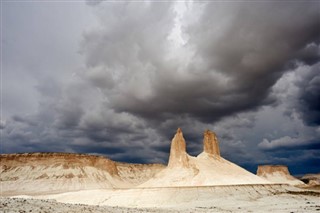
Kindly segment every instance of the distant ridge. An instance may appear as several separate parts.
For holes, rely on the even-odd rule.
[[[105,157],[84,154],[62,153],[38,153],[4,154],[0,155],[1,166],[0,171],[1,176],[0,179],[2,193],[9,194],[17,194],[17,192],[26,194],[43,193],[56,193],[80,190],[97,189],[110,189],[142,187],[178,187],[183,186],[187,187],[200,186],[235,185],[272,184],[267,180],[253,174],[220,156],[219,142],[216,134],[209,130],[204,131],[203,148],[203,152],[196,157],[189,155],[186,150],[187,145],[182,131],[179,127],[171,142],[170,153],[167,167],[161,164],[135,164],[115,162]]]
[[[304,183],[291,175],[289,171],[287,166],[283,165],[259,165],[257,171],[257,175],[266,179],[273,183],[283,184],[298,185],[303,185]]]
[[[0,181],[2,194],[16,194],[17,192],[26,194],[43,193],[56,193],[68,191],[73,191],[87,189],[101,189],[124,188],[133,187],[146,181],[165,167],[161,164],[140,164],[118,163],[102,156],[97,156],[85,154],[61,153],[23,153],[21,154],[0,154],[0,160],[1,164],[0,171]]]

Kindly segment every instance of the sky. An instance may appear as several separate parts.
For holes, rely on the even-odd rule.
[[[188,154],[195,156],[201,153],[203,148],[203,132],[207,129],[213,130],[218,136],[222,156],[227,159],[255,173],[259,164],[287,164],[292,174],[320,173],[320,1],[132,1],[56,1],[2,0],[1,5],[1,153],[52,152],[86,153],[106,156],[116,161],[140,163],[167,163],[171,141],[178,127],[182,128],[186,140]]]

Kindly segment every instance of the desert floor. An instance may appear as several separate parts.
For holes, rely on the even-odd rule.
[[[117,213],[124,212],[216,212],[293,212],[320,212],[320,192],[307,190],[285,190],[287,191],[271,190],[273,193],[265,193],[266,190],[257,191],[247,187],[239,190],[239,187],[236,191],[241,191],[238,193],[228,189],[229,192],[215,191],[208,187],[203,189],[196,188],[182,189],[175,191],[175,189],[167,189],[160,191],[150,190],[146,189],[132,190],[116,192],[111,200],[107,202],[101,199],[101,202],[97,202],[98,197],[103,197],[108,192],[102,191],[82,191],[52,195],[40,196],[30,196],[0,197],[0,212],[10,213],[35,212],[50,213],[56,212],[60,213],[73,212],[113,212]],[[165,197],[163,198],[155,197],[156,195]],[[92,205],[94,200],[98,205]],[[224,187],[218,190],[226,190]],[[119,206],[115,205],[119,201]],[[210,189],[212,193],[208,191]],[[140,195],[145,194],[146,196]]]
[[[28,212],[36,213],[94,213],[122,213],[127,212],[131,213],[140,212],[178,212],[176,211],[171,211],[167,209],[158,209],[154,208],[154,209],[150,208],[146,209],[140,208],[133,208],[115,207],[101,206],[95,205],[73,204],[60,203],[53,200],[26,199],[22,198],[0,198],[0,213],[30,213]]]

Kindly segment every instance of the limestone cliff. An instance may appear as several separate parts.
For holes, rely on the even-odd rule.
[[[286,165],[259,165],[257,171],[257,175],[270,181],[270,182],[277,183],[281,183],[293,185],[301,185],[304,183],[291,175]]]
[[[18,168],[24,166],[28,166],[32,168],[39,167],[39,166],[46,167],[61,167],[64,169],[72,169],[79,168],[85,166],[92,167],[108,173],[113,176],[118,176],[118,171],[115,162],[107,158],[100,156],[89,155],[85,154],[63,153],[23,153],[21,154],[4,154],[0,155],[1,166],[5,168],[5,170],[11,170],[14,168]]]
[[[278,173],[276,172],[281,173],[285,175],[290,175],[290,173],[287,166],[283,165],[259,165],[257,171],[257,175],[260,176],[264,176],[269,174]]]
[[[215,133],[209,130],[206,130],[204,133],[203,146],[204,144],[204,152],[208,154],[210,155],[208,156],[219,156],[220,158],[220,154],[219,143],[217,137]]]
[[[188,166],[188,155],[186,151],[186,143],[182,132],[180,128],[179,127],[171,143],[170,154],[169,158],[168,167],[182,166],[184,167]]]
[[[142,165],[138,164],[122,163],[116,162],[104,157],[84,154],[58,153],[26,153],[22,154],[0,154],[0,179],[1,193],[7,195],[13,195],[21,193],[26,194],[45,193],[49,192],[54,193],[79,190],[96,189],[125,188],[133,187],[146,181],[164,168],[164,165],[158,164],[146,164]]]

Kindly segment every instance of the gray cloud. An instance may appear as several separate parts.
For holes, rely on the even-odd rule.
[[[319,59],[319,53],[313,45],[319,43],[319,14],[316,6],[311,3],[292,2],[289,6],[283,3],[273,2],[238,3],[215,3],[204,3],[202,13],[192,24],[184,23],[183,31],[188,40],[186,45],[180,48],[192,56],[189,60],[180,62],[180,55],[176,55],[170,60],[164,56],[170,45],[166,40],[170,26],[168,5],[157,4],[157,13],[151,4],[139,12],[139,16],[133,16],[141,7],[129,4],[119,7],[110,7],[118,14],[125,14],[123,18],[115,24],[102,13],[104,28],[87,34],[84,41],[84,48],[90,73],[91,67],[97,67],[110,76],[104,79],[113,83],[107,88],[97,81],[96,86],[104,90],[110,101],[110,107],[119,112],[128,112],[149,120],[157,120],[161,122],[171,117],[184,116],[190,116],[208,123],[217,121],[222,118],[243,111],[252,110],[275,101],[269,95],[271,88],[287,69],[297,62],[312,63]],[[302,10],[307,11],[305,17],[297,16],[297,12]],[[189,16],[195,12],[192,8],[186,12],[185,16]],[[148,21],[140,21],[146,17]],[[101,75],[95,70],[96,75]]]
[[[4,129],[6,126],[6,120],[0,120],[0,129]]]
[[[312,139],[314,138],[293,138],[289,136],[286,136],[270,141],[267,139],[263,139],[263,141],[262,142],[258,144],[258,147],[263,149],[266,150],[270,150],[289,149],[320,149],[320,144],[319,142],[320,138]]]
[[[319,126],[320,124],[320,78],[319,73],[320,67],[320,63],[318,63],[314,66],[313,66],[311,71],[301,79],[297,82],[297,84],[300,90],[299,91],[298,99],[299,101],[297,105],[298,109],[307,125]]]
[[[105,0],[86,0],[87,5],[94,6],[99,4]]]

